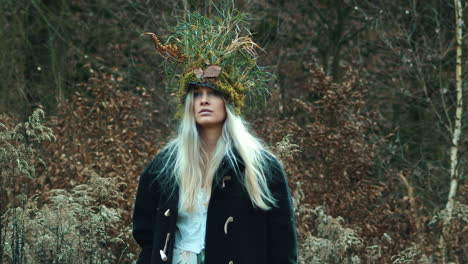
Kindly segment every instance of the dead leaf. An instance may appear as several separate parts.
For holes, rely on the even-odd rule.
[[[195,74],[197,78],[202,78],[202,77],[204,73],[202,69],[200,68],[196,68],[194,71]]]
[[[203,72],[203,77],[205,78],[218,77],[220,75],[222,67],[218,65],[209,65]]]

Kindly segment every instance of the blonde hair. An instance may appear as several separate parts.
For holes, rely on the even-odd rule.
[[[180,196],[179,202],[184,210],[191,213],[195,207],[197,196],[201,188],[211,193],[212,182],[220,165],[225,157],[233,166],[238,167],[235,151],[237,151],[245,166],[245,176],[242,183],[247,191],[253,205],[264,210],[268,210],[277,203],[268,187],[267,180],[267,169],[273,156],[264,143],[250,132],[247,125],[243,119],[235,114],[231,106],[225,103],[226,109],[226,117],[221,134],[211,159],[207,159],[202,147],[203,143],[200,139],[198,128],[194,117],[193,106],[193,92],[189,92],[185,100],[183,115],[179,125],[178,135],[160,152],[166,152],[168,157],[163,165],[162,171],[169,175],[165,182],[174,192],[174,183],[178,183]]]

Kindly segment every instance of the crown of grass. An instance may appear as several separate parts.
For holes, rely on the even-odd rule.
[[[172,29],[173,35],[169,37],[166,44],[162,45],[159,39],[155,34],[148,32],[143,33],[152,37],[156,49],[166,60],[169,65],[163,68],[171,81],[174,76],[178,77],[179,84],[173,86],[179,98],[179,106],[177,115],[178,119],[181,114],[185,98],[190,87],[194,85],[204,85],[209,86],[221,92],[228,103],[232,104],[236,113],[240,114],[246,98],[252,103],[259,99],[265,101],[269,91],[268,83],[272,79],[273,75],[267,71],[267,67],[260,67],[257,63],[257,54],[256,49],[260,48],[252,39],[252,35],[247,26],[247,14],[242,13],[235,9],[222,10],[216,7],[217,15],[211,19],[196,12],[187,12],[185,18],[179,17],[177,25]],[[183,69],[180,75],[175,75],[179,68]]]

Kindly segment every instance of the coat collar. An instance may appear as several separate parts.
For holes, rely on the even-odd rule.
[[[231,160],[228,155],[225,155],[217,171],[213,180],[213,189],[217,187],[220,183],[222,179],[227,172],[232,171],[233,174],[239,175],[243,174],[245,167],[245,163],[237,149],[233,148],[235,149],[232,150],[234,158],[235,159]]]

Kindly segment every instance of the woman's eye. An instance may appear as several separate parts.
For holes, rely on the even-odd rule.
[[[212,91],[211,90],[210,95],[216,96],[220,96],[220,93],[217,91]]]
[[[196,97],[200,96],[200,93],[199,92],[195,92],[193,93],[194,97]]]

